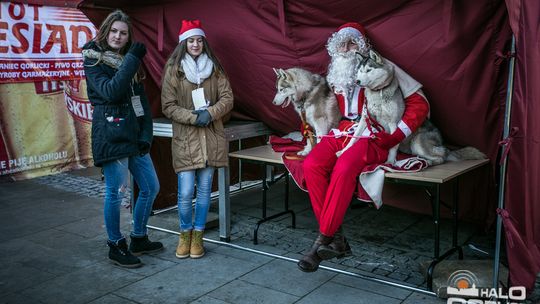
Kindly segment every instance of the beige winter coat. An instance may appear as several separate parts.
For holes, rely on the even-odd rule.
[[[225,138],[223,119],[233,108],[233,94],[227,77],[222,73],[213,72],[201,85],[204,89],[204,96],[210,103],[208,109],[213,121],[206,127],[196,127],[194,124],[198,115],[192,113],[194,106],[192,100],[192,91],[197,89],[197,85],[190,83],[185,77],[180,67],[167,68],[163,81],[161,94],[162,110],[165,116],[172,120],[173,133],[172,144],[172,153],[173,167],[176,173],[183,171],[192,170],[206,167],[206,165],[216,167],[223,167],[228,165],[228,144]]]

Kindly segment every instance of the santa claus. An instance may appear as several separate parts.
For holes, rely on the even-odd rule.
[[[368,166],[384,163],[387,158],[388,150],[399,143],[418,128],[428,115],[429,105],[421,90],[421,85],[401,69],[392,63],[404,97],[406,105],[404,113],[396,131],[391,134],[380,132],[367,137],[361,138],[338,158],[336,152],[342,150],[348,140],[347,136],[325,137],[317,144],[304,161],[303,168],[305,181],[314,213],[319,225],[319,234],[311,248],[298,262],[298,266],[302,271],[309,272],[317,270],[321,261],[335,257],[340,258],[351,254],[351,249],[344,236],[341,226],[346,211],[357,187],[357,177]],[[358,23],[345,23],[329,39],[326,47],[331,58],[327,78],[336,95],[343,118],[339,125],[341,132],[349,129],[361,113],[364,102],[363,88],[356,85],[354,80],[357,64],[356,52],[366,55],[371,47],[367,38],[365,29]],[[368,194],[359,189],[361,197],[369,202],[370,198]]]

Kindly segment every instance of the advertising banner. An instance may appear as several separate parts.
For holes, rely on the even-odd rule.
[[[74,8],[54,7],[8,2],[0,2],[0,83],[66,80],[79,79],[84,78],[84,72],[82,64],[81,47],[96,34],[96,29],[83,13]]]
[[[24,179],[91,166],[92,162],[90,132],[92,111],[86,96],[85,81],[76,80],[65,82],[39,82],[19,84],[4,84],[0,85],[0,162],[0,175],[8,176],[14,180]]]
[[[78,9],[42,6],[8,2],[0,2],[0,178],[4,179],[19,180],[92,166],[91,141],[91,130],[92,108],[87,97],[81,51],[82,46],[96,34],[96,28]]]

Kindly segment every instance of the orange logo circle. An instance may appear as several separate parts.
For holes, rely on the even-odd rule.
[[[470,288],[472,286],[470,286],[468,281],[464,279],[459,279],[456,283],[456,287],[460,289]]]
[[[450,276],[448,280],[448,286],[451,287],[461,289],[467,289],[477,287],[478,283],[478,279],[475,274],[467,270],[458,270],[453,273]]]

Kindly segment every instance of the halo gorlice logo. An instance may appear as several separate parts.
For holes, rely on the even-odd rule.
[[[522,303],[526,297],[526,290],[524,286],[514,287],[510,287],[506,293],[502,288],[478,288],[479,281],[476,275],[470,271],[466,270],[458,270],[451,274],[448,280],[447,292],[448,296],[447,304],[497,304],[502,303],[513,304]],[[504,302],[498,301],[499,300],[504,300]]]
[[[467,270],[458,270],[451,274],[448,280],[448,284],[447,291],[448,295],[458,295],[468,297],[478,297],[479,291],[477,287],[478,279],[475,274]],[[450,301],[447,303],[455,303]]]

